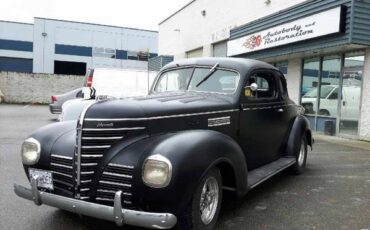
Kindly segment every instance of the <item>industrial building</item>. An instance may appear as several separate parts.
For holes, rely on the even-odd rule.
[[[311,123],[311,128],[319,133],[359,139],[370,140],[370,4],[370,0],[236,0],[232,1],[218,0],[194,0],[161,22],[159,26],[159,55],[174,55],[175,59],[206,56],[223,56],[258,59],[273,64],[286,75],[290,97],[296,102],[305,107],[306,116]]]
[[[0,71],[4,71],[65,74],[84,75],[88,68],[103,67],[123,68],[144,69],[148,69],[148,59],[157,56],[158,50],[158,32],[132,28],[119,27],[87,23],[41,18],[34,18],[34,24],[0,21]]]

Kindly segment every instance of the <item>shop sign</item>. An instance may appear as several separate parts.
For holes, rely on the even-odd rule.
[[[300,19],[274,27],[252,34],[234,40],[228,41],[228,46],[227,55],[232,56],[256,51],[279,46],[301,41],[322,36],[341,32],[342,25],[341,22],[341,17],[343,9],[342,7],[339,7]]]

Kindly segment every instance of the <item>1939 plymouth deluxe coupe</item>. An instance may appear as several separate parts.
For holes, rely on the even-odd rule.
[[[302,108],[289,99],[285,77],[274,66],[258,61],[245,59],[223,58],[201,58],[173,62],[165,66],[157,76],[148,96],[135,98],[98,100],[83,111],[78,122],[62,122],[43,127],[34,132],[22,145],[22,162],[32,188],[14,184],[14,191],[19,196],[32,201],[37,205],[45,204],[79,214],[112,221],[119,225],[126,224],[149,228],[168,229],[176,226],[181,229],[211,229],[215,226],[220,210],[223,190],[233,191],[239,197],[274,175],[286,169],[295,174],[301,174],[306,166],[307,148],[313,144],[312,134]]]

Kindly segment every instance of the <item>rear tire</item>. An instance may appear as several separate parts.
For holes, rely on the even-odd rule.
[[[294,175],[299,175],[303,173],[306,166],[307,154],[307,140],[306,135],[303,135],[301,139],[301,142],[300,147],[298,151],[295,155],[296,155],[296,163],[290,167],[289,172]]]
[[[222,194],[222,178],[219,169],[215,168],[210,170],[201,181],[193,195],[192,200],[184,212],[179,218],[178,229],[189,230],[189,229],[204,230],[209,230],[213,229],[217,221],[221,206]]]

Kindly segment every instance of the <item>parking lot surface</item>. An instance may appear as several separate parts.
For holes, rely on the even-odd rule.
[[[267,229],[339,229],[370,230],[370,151],[358,148],[345,146],[331,142],[317,141],[312,152],[309,152],[306,172],[300,176],[290,176],[283,172],[250,192],[247,196],[240,200],[234,201],[230,195],[225,197],[219,220],[216,229],[248,229],[252,230]],[[22,141],[38,127],[55,122],[56,115],[50,114],[47,106],[0,105],[0,229],[36,229],[40,230],[53,229],[119,229],[113,223],[80,216],[50,207],[45,206],[37,207],[31,202],[17,197],[13,191],[13,183],[28,184],[24,171],[21,164],[20,149]],[[129,226],[123,229],[137,229]]]

